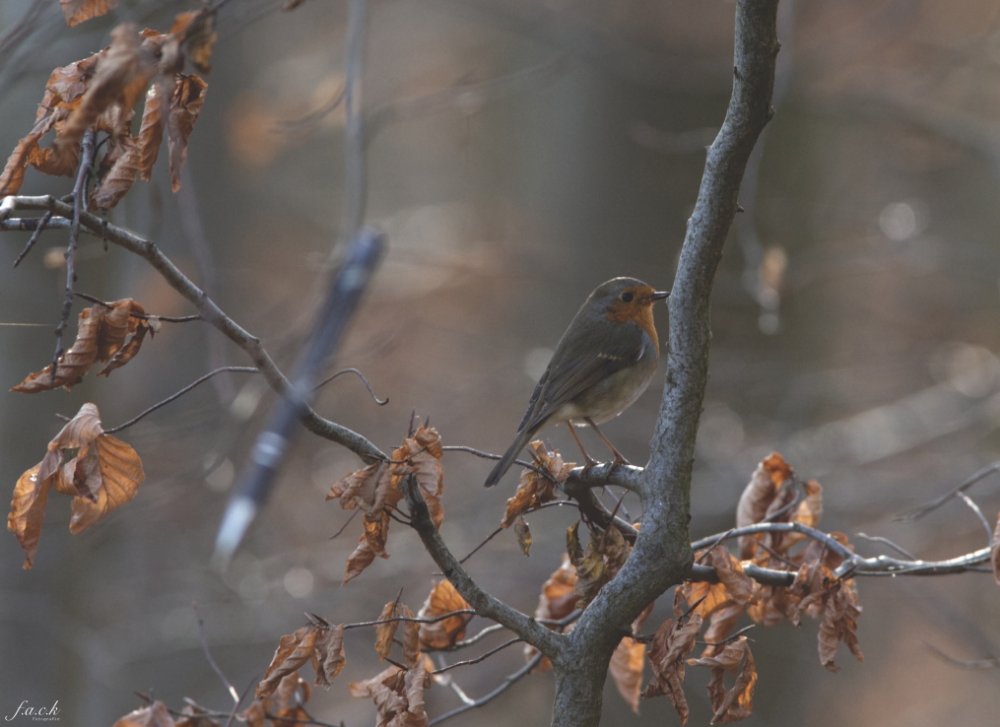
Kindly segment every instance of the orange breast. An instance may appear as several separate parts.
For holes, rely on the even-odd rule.
[[[653,301],[649,298],[655,291],[651,286],[634,286],[622,292],[632,293],[633,298],[629,303],[618,298],[609,306],[606,316],[607,320],[618,323],[630,321],[635,323],[647,333],[652,341],[655,349],[659,351],[659,344],[652,311]]]

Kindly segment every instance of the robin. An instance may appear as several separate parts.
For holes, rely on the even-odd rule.
[[[616,417],[637,400],[648,385],[658,366],[659,344],[652,311],[653,302],[668,298],[669,292],[659,292],[635,278],[619,277],[603,283],[590,294],[561,338],[546,370],[537,384],[514,441],[485,482],[486,487],[494,486],[512,465],[519,452],[543,428],[551,423],[565,422],[584,456],[587,468],[597,464],[587,453],[572,427],[589,424],[613,453],[615,464],[627,463],[626,459],[600,431],[596,425]]]

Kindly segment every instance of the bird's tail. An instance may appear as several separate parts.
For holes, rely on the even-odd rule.
[[[496,485],[512,465],[520,452],[526,444],[530,441],[537,431],[537,429],[525,429],[519,433],[517,437],[510,447],[493,469],[486,480],[484,486],[488,488]]]

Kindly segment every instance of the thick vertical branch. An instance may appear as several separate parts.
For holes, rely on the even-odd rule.
[[[648,464],[640,484],[644,507],[642,524],[633,552],[621,571],[598,595],[569,636],[569,658],[556,663],[557,690],[552,723],[559,726],[594,727],[600,723],[603,687],[612,651],[643,608],[681,578],[692,560],[687,527],[690,516],[690,486],[696,433],[708,376],[710,339],[710,295],[724,243],[737,210],[737,199],[743,174],[756,141],[773,114],[771,106],[778,44],[776,30],[777,0],[738,0],[736,9],[734,82],[732,96],[724,123],[707,154],[705,170],[694,212],[690,218],[670,299],[670,327],[665,388]]]

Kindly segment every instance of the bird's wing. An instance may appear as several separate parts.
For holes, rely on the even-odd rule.
[[[636,326],[636,337],[626,342],[605,343],[594,353],[560,362],[556,370],[552,369],[551,363],[537,386],[519,431],[539,426],[562,406],[570,402],[593,386],[616,372],[634,365],[645,355],[655,355],[656,351],[648,351],[652,343],[647,343],[645,334]]]

